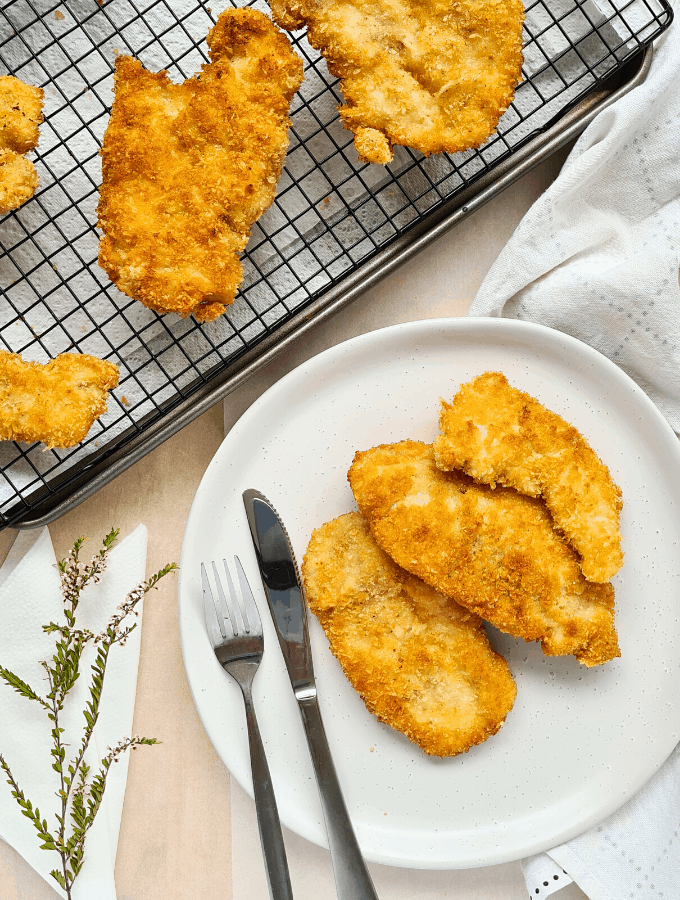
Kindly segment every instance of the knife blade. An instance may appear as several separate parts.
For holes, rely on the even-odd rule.
[[[295,561],[287,534],[276,512],[263,495],[253,490],[246,490],[243,495],[248,520],[263,584],[281,648],[295,694],[314,689],[314,673],[308,634],[307,611]]]
[[[378,900],[375,890],[361,853],[347,810],[330,752],[318,703],[308,631],[307,605],[292,547],[285,528],[272,504],[258,491],[250,489],[243,492],[243,500],[265,593],[303,723],[317,782],[328,836],[338,900]]]

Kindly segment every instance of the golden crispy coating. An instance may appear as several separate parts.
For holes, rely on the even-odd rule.
[[[38,175],[34,164],[18,153],[8,149],[0,149],[0,215],[19,207],[33,195],[38,185]]]
[[[584,580],[576,553],[552,526],[552,520],[543,501],[522,495],[510,488],[481,486],[459,471],[443,472],[435,467],[433,447],[419,442],[405,441],[357,453],[348,476],[356,500],[379,545],[401,566],[505,632],[531,641],[539,639],[547,656],[573,654],[589,667],[620,655],[614,625],[614,591],[611,584],[595,584]]]
[[[379,720],[400,731],[429,754],[442,757],[460,754],[497,732],[515,701],[516,686],[505,660],[491,648],[479,618],[397,566],[377,545],[364,518],[359,513],[348,513],[314,531],[304,559],[302,570],[307,600],[324,628],[334,655],[369,709]]]
[[[43,121],[42,112],[43,90],[27,84],[12,76],[0,76],[0,215],[20,206],[32,196],[38,185],[38,177],[34,164],[21,155],[35,148],[39,138],[39,124]]]
[[[581,556],[581,568],[586,579],[603,583],[615,574],[623,563],[619,517],[622,504],[620,490],[613,481],[608,470],[578,431],[529,395],[511,387],[503,373],[488,372],[463,385],[450,406],[443,401],[439,426],[443,434],[434,443],[436,465],[443,470],[461,469],[480,483],[506,485],[532,497],[542,496],[557,526]]]
[[[116,61],[115,98],[102,149],[103,177],[98,213],[102,237],[98,261],[119,289],[161,313],[193,314],[198,320],[209,321],[222,314],[232,301],[243,276],[239,255],[249,240],[251,226],[273,202],[288,143],[288,104],[302,81],[302,63],[287,39],[265,15],[250,8],[225,11],[207,37],[212,62],[203,66],[201,75],[173,85],[165,72],[150,73],[131,57],[121,56]]]
[[[84,439],[93,423],[106,409],[107,394],[118,384],[119,373],[116,365],[89,355],[66,353],[60,355],[45,365],[25,361],[17,354],[0,351],[0,440],[43,442],[49,447],[68,448],[74,446]]]
[[[23,154],[35,148],[39,138],[39,125],[43,121],[42,112],[43,91],[39,88],[29,85],[14,77],[8,76],[0,76],[0,149],[11,149],[18,153]]]
[[[275,21],[289,31],[308,26],[308,41],[325,56],[330,72],[340,79],[345,105],[339,108],[344,125],[355,134],[355,146],[361,159],[384,164],[392,159],[392,144],[411,146],[425,154],[457,151],[482,145],[495,129],[500,118],[512,100],[521,77],[523,0],[336,0],[270,0]]]

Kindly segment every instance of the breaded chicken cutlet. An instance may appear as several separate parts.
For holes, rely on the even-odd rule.
[[[43,121],[42,110],[43,90],[27,84],[12,76],[0,76],[0,215],[20,206],[33,195],[38,185],[38,176],[34,164],[25,158],[24,154],[35,148],[39,138],[39,125]]]
[[[558,415],[547,409],[531,396],[512,387],[501,372],[487,372],[462,386],[450,405],[443,401],[439,425],[443,433],[434,443],[436,465],[442,470],[461,469],[480,483],[509,486],[531,497],[543,497],[556,525],[581,556],[581,568],[585,579],[604,583],[619,570],[623,562],[619,516],[622,505],[621,491],[613,481],[608,470],[578,431]]]
[[[50,448],[70,448],[83,441],[96,418],[105,412],[108,393],[118,384],[119,374],[117,366],[89,355],[70,353],[64,353],[44,365],[23,360],[20,355],[0,351],[0,440],[43,442]]]
[[[392,160],[392,144],[412,147],[425,154],[457,151],[480,146],[490,137],[511,101],[521,77],[523,7],[522,0],[460,0],[456,3],[428,0],[270,0],[274,20],[288,31],[308,27],[308,42],[325,56],[330,73],[339,78],[345,103],[339,110],[344,126],[352,131],[358,156],[364,161],[385,164]]]
[[[103,232],[99,253],[99,263],[120,290],[160,313],[192,314],[200,321],[213,321],[232,302],[243,275],[239,255],[249,240],[251,226],[273,202],[288,143],[289,103],[302,81],[302,63],[287,39],[266,16],[252,8],[224,11],[207,37],[211,61],[198,75],[178,85],[171,82],[166,72],[150,73],[132,57],[122,56],[116,60],[115,97],[102,148],[103,178],[98,209],[99,225]]]
[[[587,666],[600,664],[620,655],[614,623],[614,591],[611,584],[596,584],[584,580],[576,553],[554,528],[544,501],[525,496],[510,488],[481,486],[459,471],[443,472],[436,467],[432,446],[414,441],[404,441],[357,453],[348,476],[359,509],[368,520],[374,538],[396,563],[503,631],[530,641],[539,640],[546,655],[573,655]]]
[[[375,541],[364,518],[357,512],[344,515],[314,530],[301,568],[308,604],[322,624],[333,653],[370,712],[420,746],[426,753],[442,757],[458,755],[498,732],[517,696],[515,684],[506,661],[491,648],[479,618],[397,566]]]

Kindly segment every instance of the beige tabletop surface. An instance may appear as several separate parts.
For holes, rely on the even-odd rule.
[[[300,363],[335,343],[390,324],[434,317],[464,315],[482,279],[528,207],[556,176],[565,154],[559,152],[328,321],[198,419],[49,528],[58,559],[67,553],[77,535],[87,535],[95,544],[114,525],[126,536],[142,521],[148,528],[148,574],[179,557],[184,529],[194,493],[225,432],[264,390]],[[169,576],[146,598],[133,732],[156,737],[163,744],[135,752],[131,758],[116,865],[116,886],[119,900],[266,900],[266,888],[258,873],[250,879],[241,854],[254,854],[248,799],[235,792],[239,819],[233,870],[239,881],[232,886],[232,809],[229,774],[211,747],[195,711],[185,677],[178,638],[176,576]],[[464,877],[456,872],[441,895],[454,900],[516,900],[527,896],[518,863]],[[0,899],[9,900],[53,900],[58,895],[9,846],[0,842]],[[0,533],[0,560],[5,556],[16,534],[7,529]]]

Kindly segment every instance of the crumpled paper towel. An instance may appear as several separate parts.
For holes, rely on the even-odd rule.
[[[42,624],[63,621],[59,574],[48,528],[37,532],[20,532],[0,572],[0,663],[23,679],[39,694],[47,693],[45,674],[39,662],[53,653],[54,637],[43,633]],[[51,725],[44,710],[36,703],[22,697],[3,682],[0,686],[0,749],[21,788],[53,830],[56,825],[54,814],[60,806],[55,794],[58,776],[51,768]],[[103,801],[85,844],[85,862],[72,891],[74,900],[115,900],[114,867],[126,783],[129,752],[110,768]],[[141,614],[124,648],[114,647],[109,657],[99,718],[86,758],[95,774],[108,748],[131,734],[140,646],[142,601],[136,607]],[[84,590],[76,617],[77,625],[99,633],[123,598],[145,578],[147,531],[142,524],[110,552],[101,582]],[[32,823],[23,815],[6,782],[5,773],[0,771],[0,837],[14,847],[61,896],[65,896],[49,872],[60,867],[59,854],[43,850]],[[81,661],[81,676],[67,699],[59,723],[67,729],[63,737],[74,748],[82,735],[83,713],[93,656],[91,646]],[[88,560],[100,548],[92,543],[81,549],[81,559]]]
[[[645,390],[676,431],[680,433],[680,291],[678,281],[680,258],[680,26],[676,21],[655,45],[653,66],[644,83],[602,112],[582,134],[557,179],[529,211],[483,281],[468,315],[508,317],[541,323],[579,338],[613,360]]]
[[[680,293],[678,277],[680,262],[680,31],[676,23],[658,42],[651,71],[644,83],[600,114],[578,140],[556,181],[531,208],[485,278],[468,315],[510,317],[544,324],[579,338],[612,359],[642,387],[662,411],[676,432],[680,432]],[[680,897],[680,747],[676,750],[652,780],[616,814],[580,837],[521,863],[531,898],[543,900],[574,880],[591,900],[654,900]]]

